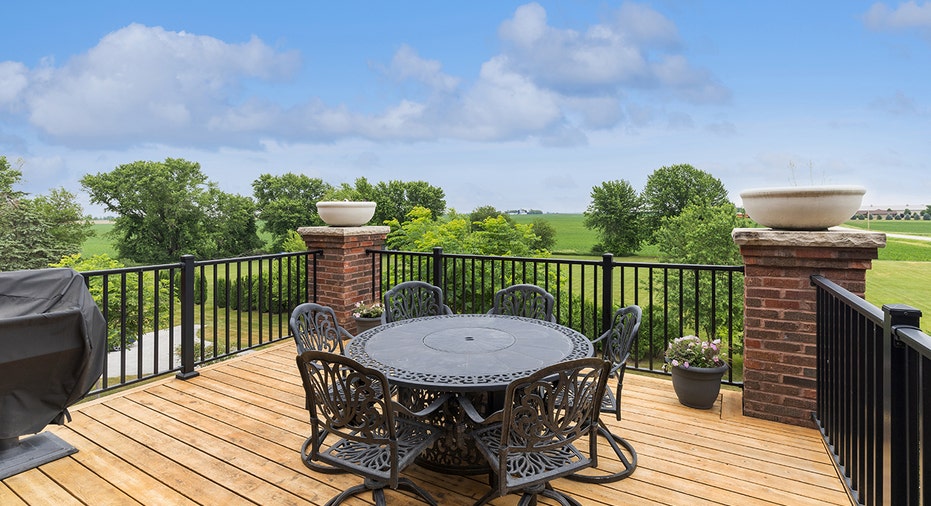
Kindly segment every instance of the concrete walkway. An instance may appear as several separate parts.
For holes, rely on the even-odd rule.
[[[139,360],[141,352],[141,375],[152,375],[167,372],[180,363],[179,349],[181,336],[181,327],[177,326],[172,329],[160,330],[157,336],[153,333],[144,334],[140,340],[125,350],[125,355],[126,366],[125,371],[126,376],[134,377],[139,375],[140,365]],[[120,350],[107,353],[107,377],[119,377],[122,371],[121,366],[121,356],[124,352]],[[173,332],[173,342],[169,342],[169,334]],[[199,330],[200,326],[195,326],[195,333]],[[169,345],[173,346],[175,350],[170,349]]]

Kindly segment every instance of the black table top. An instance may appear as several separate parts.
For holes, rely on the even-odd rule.
[[[503,390],[513,380],[527,375],[546,366],[563,361],[592,356],[593,348],[589,339],[579,332],[551,322],[515,316],[476,314],[458,314],[409,319],[386,324],[361,333],[348,344],[345,354],[364,365],[383,371],[392,383],[407,387],[432,389],[450,392]]]

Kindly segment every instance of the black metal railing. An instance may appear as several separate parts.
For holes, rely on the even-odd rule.
[[[608,325],[615,309],[633,304],[641,306],[644,314],[631,368],[661,373],[663,362],[662,356],[670,340],[688,334],[717,337],[727,344],[732,365],[724,382],[742,386],[743,270],[743,266],[725,266],[624,262],[616,262],[609,253],[598,260],[481,256],[444,253],[440,247],[430,252],[405,252],[385,250],[370,250],[373,293],[372,300],[379,300],[384,291],[401,282],[409,280],[423,280],[443,288],[445,301],[456,313],[484,313],[491,307],[494,294],[499,289],[518,283],[532,283],[549,291],[556,300],[555,314],[559,322],[595,339]]]
[[[197,261],[188,254],[177,263],[82,272],[86,284],[108,323],[108,350],[100,383],[88,395],[97,394],[172,372],[183,378],[197,376],[196,367],[253,348],[289,338],[288,320],[291,310],[299,303],[316,299],[316,279],[310,280],[309,261],[314,274],[319,250],[215,260]]]
[[[929,410],[931,401],[931,338],[919,329],[921,311],[906,305],[884,305],[882,310],[821,276],[810,277],[816,289],[817,311],[817,409],[813,417],[854,502],[865,505],[931,504],[929,453],[923,443],[931,432]]]

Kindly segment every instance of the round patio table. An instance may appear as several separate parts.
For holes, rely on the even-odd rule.
[[[572,329],[548,321],[505,315],[473,314],[454,314],[410,319],[389,323],[361,333],[347,344],[345,354],[364,365],[382,371],[393,385],[400,387],[399,400],[412,409],[420,409],[444,393],[468,395],[473,403],[487,412],[499,407],[501,395],[511,381],[528,375],[544,367],[564,361],[593,356],[593,346],[586,336]],[[473,474],[487,472],[486,462],[465,435],[471,422],[454,399],[430,419],[430,423],[444,431],[444,436],[421,456],[418,463],[434,470],[459,474]]]

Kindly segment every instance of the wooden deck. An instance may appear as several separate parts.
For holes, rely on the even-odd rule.
[[[361,480],[348,474],[318,475],[303,467],[298,452],[308,429],[303,393],[294,361],[293,344],[286,343],[200,370],[200,376],[187,381],[167,379],[82,404],[71,410],[73,422],[49,429],[79,449],[76,454],[0,481],[0,505],[204,504],[230,506],[238,504],[324,504],[330,497]],[[850,504],[816,431],[743,417],[740,413],[740,392],[728,391],[710,412],[679,406],[666,379],[627,374],[623,396],[624,420],[619,423],[611,416],[604,417],[613,430],[629,440],[639,452],[639,467],[630,478],[608,485],[592,485],[557,479],[555,486],[590,505],[649,504],[775,504],[798,505]],[[406,474],[426,488],[441,505],[470,505],[487,490],[484,477],[446,476],[413,466]],[[409,496],[388,491],[389,505],[421,504]],[[514,505],[519,497],[513,495],[493,501],[494,505]],[[371,504],[370,493],[345,504]]]

